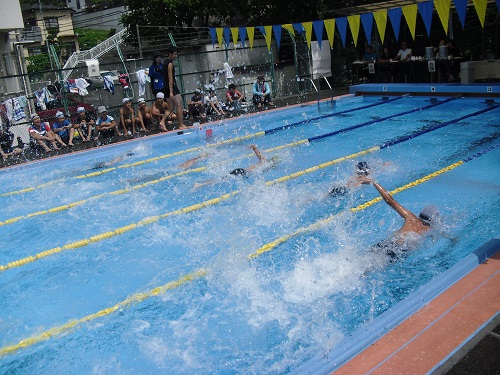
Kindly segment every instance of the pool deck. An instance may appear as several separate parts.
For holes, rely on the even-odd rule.
[[[493,255],[429,303],[405,320],[374,343],[332,373],[333,375],[354,374],[382,374],[387,375],[398,374],[443,374],[450,370],[455,373],[469,374],[480,373],[498,373],[498,366],[500,335],[491,332],[499,325],[498,316],[500,309],[500,250]],[[474,372],[474,368],[462,372],[459,367],[468,365],[460,362],[466,345],[470,341],[479,345],[477,338],[482,338],[489,333],[496,342],[492,347],[491,359],[493,363],[487,364],[488,355],[482,350],[477,355],[486,355]],[[475,360],[468,358],[469,362]]]

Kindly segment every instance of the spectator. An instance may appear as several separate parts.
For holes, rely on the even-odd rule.
[[[35,150],[41,147],[47,152],[51,152],[52,151],[47,144],[48,141],[52,146],[54,150],[60,150],[56,143],[64,144],[58,135],[54,133],[51,129],[49,124],[41,121],[40,117],[36,113],[31,116],[31,120],[32,124],[29,129],[30,140],[31,148],[32,146]]]
[[[151,91],[154,97],[159,92],[163,92],[164,90],[163,68],[163,64],[161,62],[161,53],[155,53],[153,57],[153,62],[148,71],[149,76],[151,85]]]
[[[382,53],[379,58],[378,61],[381,65],[378,66],[378,72],[380,76],[380,80],[383,82],[392,82],[393,80],[393,67],[388,64],[392,61],[392,60],[394,56],[392,54],[390,50],[387,46],[384,46],[383,49]]]
[[[144,98],[139,98],[138,101],[138,111],[137,115],[138,121],[142,128],[147,130],[145,131],[148,132],[152,129],[153,125],[152,110],[148,107],[146,102]]]
[[[407,43],[406,42],[402,42],[401,44],[401,48],[395,58],[393,59],[398,60],[401,62],[405,62],[410,60],[412,55],[412,49],[407,47]]]
[[[227,105],[231,108],[241,109],[241,101],[244,101],[244,96],[237,90],[236,89],[236,85],[232,83],[228,85],[228,90],[226,93],[226,97]]]
[[[136,124],[140,123],[137,117],[135,117],[135,113],[130,99],[125,97],[122,101],[123,105],[119,112],[120,114],[120,123],[124,131],[124,135],[137,134],[136,128]],[[141,131],[145,131],[145,128],[141,128]],[[127,130],[131,127],[131,131]]]
[[[167,131],[165,124],[165,117],[168,124],[172,124],[172,120],[176,120],[176,116],[173,112],[169,107],[169,103],[163,99],[165,96],[163,92],[156,93],[156,99],[154,103],[153,101],[152,108],[152,115],[156,120],[159,126],[162,131]]]
[[[96,122],[96,128],[98,131],[100,136],[109,140],[115,135],[117,130],[117,126],[116,122],[113,117],[108,115],[107,111],[105,106],[99,106],[98,111],[99,117]]]
[[[87,113],[84,107],[78,107],[77,110],[78,116],[73,126],[74,131],[79,133],[81,137],[83,142],[87,142],[91,140],[93,129],[95,125],[94,115],[93,117],[90,113]]]
[[[14,138],[14,134],[8,130],[6,126],[0,124],[0,154],[3,159],[6,159],[11,156],[17,155],[22,153],[22,143],[19,145],[20,137],[18,139],[18,147],[14,147],[12,146]]]
[[[205,97],[204,102],[206,109],[207,115],[211,115],[214,113],[218,116],[225,116],[226,114],[223,110],[216,95],[216,93],[214,89],[210,89],[209,94]]]
[[[175,111],[176,115],[179,125],[179,129],[186,129],[187,127],[183,122],[183,116],[182,101],[180,91],[177,86],[175,78],[175,68],[173,62],[178,56],[178,50],[174,47],[170,47],[167,53],[167,57],[163,65],[163,75],[165,88],[164,92],[167,99],[171,104]],[[160,125],[163,129],[165,126],[165,120],[167,120],[167,115],[165,114],[163,118],[160,122]]]
[[[376,52],[373,50],[373,46],[372,45],[368,45],[366,48],[366,50],[362,58],[363,61],[368,62],[373,62],[378,59],[377,58]]]
[[[62,146],[68,146],[64,142],[68,142],[69,146],[73,146],[72,139],[73,141],[73,135],[74,131],[72,125],[69,120],[66,119],[64,114],[60,111],[56,111],[56,121],[53,123],[52,128],[53,132],[57,134],[62,141]]]
[[[274,105],[271,100],[271,92],[269,86],[265,81],[264,75],[259,75],[256,81],[253,86],[253,102],[256,107],[261,108],[264,104],[264,106],[269,105]]]
[[[188,103],[189,112],[189,116],[192,120],[195,116],[196,117],[206,118],[205,111],[205,106],[204,106],[202,94],[200,89],[196,89],[193,95]]]

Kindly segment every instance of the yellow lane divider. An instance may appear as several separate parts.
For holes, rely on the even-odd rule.
[[[16,344],[0,348],[0,356],[10,354],[20,349],[28,347],[40,342],[45,341],[53,337],[61,334],[89,321],[109,315],[121,309],[127,308],[134,304],[139,303],[148,298],[161,295],[170,290],[172,290],[196,279],[206,276],[206,272],[203,268],[184,276],[175,281],[172,281],[163,285],[144,292],[136,293],[130,296],[124,300],[110,307],[101,310],[95,313],[83,317],[79,319],[71,320],[64,324],[45,331],[37,335],[22,340]]]
[[[64,251],[86,246],[93,243],[125,233],[138,227],[148,225],[166,217],[176,215],[193,212],[204,208],[218,204],[238,194],[240,190],[236,190],[219,197],[176,210],[152,217],[147,218],[142,220],[111,231],[99,234],[88,239],[83,239],[58,247],[37,253],[37,254],[13,261],[5,265],[0,265],[0,272],[13,268],[20,267],[39,259]],[[277,179],[265,182],[269,186],[290,180],[318,170],[326,167],[331,166],[346,160],[355,158],[381,149],[378,146],[352,154],[300,171],[291,174]]]
[[[84,179],[99,176],[111,172],[118,169],[128,168],[136,166],[142,165],[171,157],[193,152],[200,150],[200,147],[195,147],[187,149],[139,161],[132,163],[124,164],[117,167],[113,167],[72,177],[75,179]],[[266,132],[262,131],[243,136],[206,145],[206,147],[210,147],[210,148],[239,142],[253,138],[264,136]],[[65,178],[53,181],[32,187],[24,188],[19,190],[3,193],[0,194],[0,196],[7,196],[31,192],[44,187],[66,180]]]
[[[262,254],[270,251],[279,245],[298,235],[308,232],[310,232],[321,229],[323,227],[336,217],[346,213],[346,210],[339,213],[330,215],[329,217],[317,221],[306,227],[302,227],[291,233],[278,238],[262,246],[253,254],[249,255],[248,259],[254,258]],[[390,191],[390,194],[393,195],[418,185],[453,169],[463,164],[462,160],[430,174],[422,178]],[[351,212],[355,212],[363,210],[382,200],[381,196],[352,208],[348,210]]]

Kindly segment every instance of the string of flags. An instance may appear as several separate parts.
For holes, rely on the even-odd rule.
[[[420,13],[428,36],[430,36],[430,29],[435,8],[446,35],[448,35],[448,26],[452,0],[430,0],[395,8],[383,9],[378,11],[329,19],[278,25],[235,27],[209,27],[209,33],[214,47],[217,42],[220,47],[229,46],[231,41],[235,47],[239,40],[244,48],[248,38],[248,44],[252,49],[256,28],[264,37],[269,51],[271,49],[272,34],[279,50],[283,28],[294,36],[296,32],[300,35],[304,34],[309,48],[312,40],[312,32],[314,31],[317,40],[323,40],[323,31],[326,30],[327,38],[332,49],[334,40],[335,28],[337,28],[344,48],[345,48],[348,25],[356,47],[361,26],[363,27],[367,40],[371,40],[372,29],[374,20],[382,43],[384,42],[388,18],[393,29],[396,41],[398,41],[402,15],[403,15],[414,41],[416,28],[417,14]],[[457,13],[463,29],[464,29],[468,0],[453,0],[453,4]],[[477,15],[483,28],[485,20],[487,4],[488,0],[472,0]],[[497,7],[500,11],[500,0],[496,0]]]

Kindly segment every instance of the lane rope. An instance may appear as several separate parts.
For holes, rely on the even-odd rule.
[[[262,246],[254,253],[248,256],[248,259],[255,258],[262,254],[270,251],[292,238],[305,233],[313,232],[322,228],[336,217],[347,213],[348,212],[356,212],[361,211],[383,200],[380,196],[371,200],[345,211],[330,215],[326,219],[321,219],[305,227],[302,227],[289,234],[280,237]],[[423,183],[442,174],[452,170],[461,165],[494,149],[500,145],[499,143],[466,159],[457,162],[412,182],[390,191],[389,194],[393,195]]]
[[[265,131],[263,131],[232,139],[222,141],[212,144],[207,144],[206,147],[217,147],[250,139],[262,136],[303,124],[327,117],[338,116],[346,113],[369,108],[380,105],[389,103],[404,98],[402,97],[398,97],[364,106],[358,107],[343,111],[303,120],[289,125],[286,125]],[[195,147],[146,159],[139,161],[97,171],[72,177],[75,179],[84,179],[99,176],[120,169],[133,167],[146,164],[168,158],[192,152],[199,151],[201,147]],[[20,194],[34,191],[41,188],[49,186],[57,182],[61,182],[69,178],[63,178],[55,181],[52,181],[35,186],[13,191],[2,193],[0,195],[1,197]]]
[[[179,287],[197,279],[203,278],[207,275],[207,271],[202,268],[192,273],[158,287],[156,287],[145,292],[139,292],[112,306],[101,310],[78,319],[73,319],[62,325],[54,327],[39,334],[19,341],[17,344],[5,346],[0,348],[0,357],[13,353],[19,350],[53,338],[62,334],[85,323],[111,314],[121,309],[128,308],[134,304],[140,303],[149,298],[161,295],[168,291]],[[483,155],[499,146],[499,143],[472,156],[462,160],[430,174],[422,178],[400,187],[390,192],[391,195],[418,185],[444,173],[450,171],[463,164]],[[308,227],[300,229],[302,233],[306,232],[308,228],[319,228],[327,223],[340,214],[336,214],[312,224]],[[380,201],[382,197],[379,197],[360,205],[349,210],[352,212],[360,211]],[[264,251],[258,251],[264,248],[262,247],[255,253],[250,255],[248,259],[254,258],[273,249],[271,248]],[[298,229],[294,234],[299,232]]]
[[[65,245],[61,247],[57,247],[23,258],[10,262],[5,265],[0,265],[0,272],[13,268],[19,267],[35,261],[61,252],[86,246],[93,243],[125,233],[136,228],[154,223],[166,217],[197,211],[207,207],[213,206],[227,200],[240,192],[238,189],[222,196],[160,215],[146,218],[139,221],[116,229],[112,231],[105,232],[89,238],[76,241]],[[352,159],[380,150],[382,146],[387,147],[416,137],[411,135],[396,139],[400,140],[396,143],[390,142],[364,150],[339,158],[272,180],[265,182],[266,186],[271,186],[275,184],[291,180],[350,159]],[[416,132],[418,136],[438,129],[457,121],[451,120],[444,125],[440,124],[424,130]],[[481,110],[465,116],[460,117],[459,121],[465,118],[471,117],[484,112],[498,108],[498,106]]]

